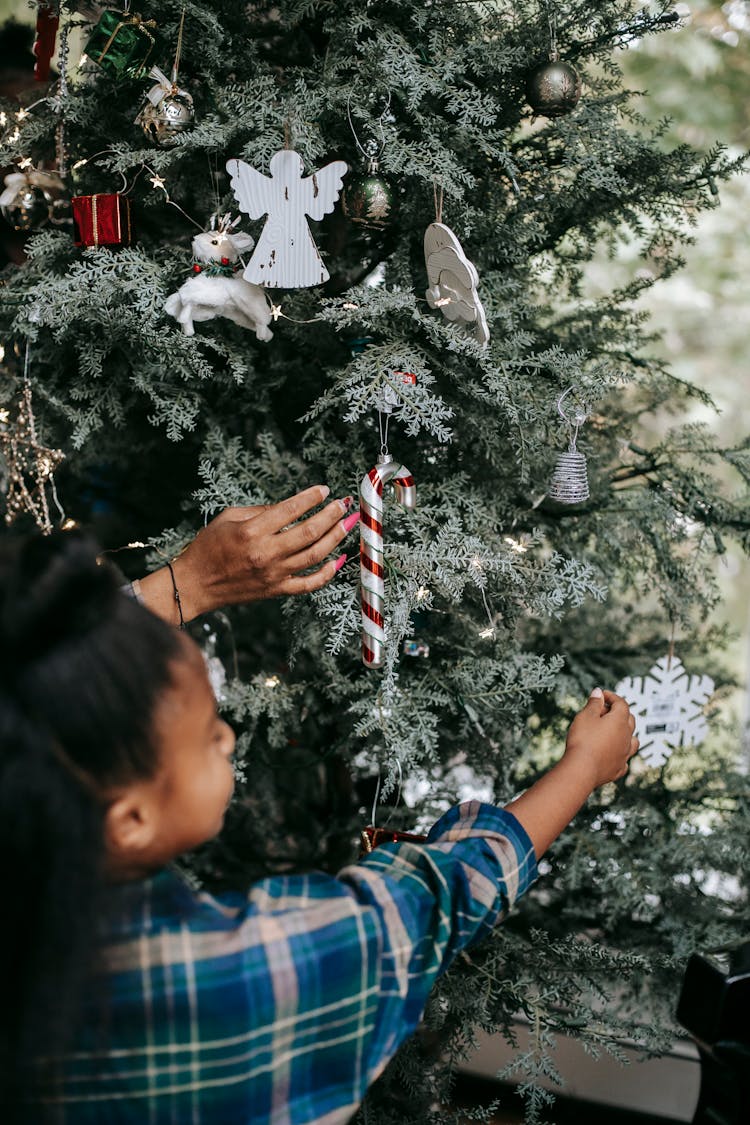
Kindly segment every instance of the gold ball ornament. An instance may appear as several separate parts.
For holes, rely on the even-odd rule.
[[[149,141],[161,147],[169,147],[175,144],[178,136],[188,131],[193,127],[195,114],[193,99],[188,91],[173,85],[170,91],[155,104],[148,100],[137,119]]]
[[[528,75],[526,85],[526,99],[536,114],[552,118],[568,114],[577,106],[581,93],[581,77],[571,64],[554,58],[535,67]]]

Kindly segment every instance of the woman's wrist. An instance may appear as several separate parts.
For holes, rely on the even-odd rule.
[[[193,584],[184,567],[180,565],[182,559],[178,558],[170,562],[171,568],[165,565],[140,579],[140,600],[145,607],[171,625],[178,626],[182,623],[186,623],[207,610],[200,605],[193,592]]]

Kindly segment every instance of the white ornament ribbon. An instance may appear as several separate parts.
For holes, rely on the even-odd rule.
[[[146,95],[147,99],[151,102],[154,107],[158,106],[163,99],[172,92],[176,84],[156,65],[151,68],[148,76],[155,79],[157,84],[150,89]]]

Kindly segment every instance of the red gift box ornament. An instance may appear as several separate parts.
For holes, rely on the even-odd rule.
[[[131,217],[130,199],[117,193],[73,197],[72,202],[75,244],[80,247],[111,247],[132,245],[135,240]]]

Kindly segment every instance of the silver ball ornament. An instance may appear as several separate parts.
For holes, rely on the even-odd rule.
[[[168,147],[176,143],[176,138],[191,129],[194,123],[195,112],[192,96],[186,90],[173,86],[171,90],[155,105],[148,101],[138,116],[138,121],[148,139],[160,147]]]
[[[40,187],[27,182],[20,185],[13,199],[0,208],[4,218],[14,230],[26,232],[37,230],[43,226],[50,218],[51,196]]]
[[[536,114],[552,118],[570,113],[578,103],[581,93],[581,77],[572,65],[558,59],[554,58],[535,67],[527,77],[526,88],[526,99]]]

